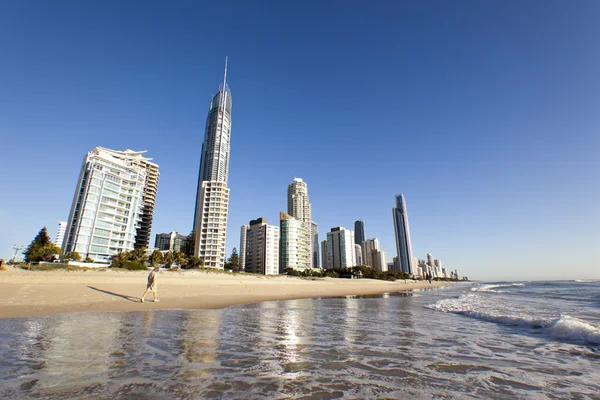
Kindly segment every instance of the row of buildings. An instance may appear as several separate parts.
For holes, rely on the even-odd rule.
[[[291,268],[299,270],[367,265],[381,271],[391,270],[424,276],[431,272],[434,277],[445,273],[441,265],[421,263],[412,257],[410,235],[404,195],[398,194],[393,212],[397,256],[391,264],[387,264],[387,254],[380,247],[378,239],[365,237],[364,221],[355,221],[354,231],[339,227],[332,228],[323,241],[319,242],[318,225],[313,221],[307,183],[296,177],[287,189],[287,213],[281,212],[278,226],[269,225],[265,218],[258,218],[241,227],[240,242],[240,264],[245,271],[266,274],[277,274]],[[78,252],[85,258],[101,263],[108,263],[114,254],[143,247],[150,248],[149,243],[159,178],[159,167],[141,151],[126,150],[120,151],[97,147],[85,156],[76,188],[68,220],[60,223],[56,243],[66,252]],[[232,97],[227,81],[227,63],[226,59],[223,82],[210,102],[202,146],[193,221],[194,239],[194,255],[204,260],[205,266],[224,269],[226,258],[227,227],[230,193],[228,181],[232,113]],[[156,236],[155,247],[162,250],[181,250],[188,237],[172,232]]]

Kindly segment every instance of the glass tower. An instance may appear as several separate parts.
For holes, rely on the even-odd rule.
[[[354,231],[354,242],[360,246],[365,240],[364,223],[365,222],[361,220],[357,220],[356,222],[355,220]]]
[[[412,255],[410,233],[405,199],[402,193],[395,196],[396,205],[393,209],[393,216],[395,231],[396,243],[398,258],[398,263],[401,271],[413,276],[414,272],[414,268],[412,264]]]

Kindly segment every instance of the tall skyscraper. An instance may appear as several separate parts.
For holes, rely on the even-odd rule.
[[[240,242],[239,261],[240,271],[245,271],[246,245],[247,235],[247,231],[250,227],[248,225],[244,225],[241,227],[240,238]]]
[[[59,221],[59,222],[56,239],[55,241],[55,245],[61,248],[62,248],[65,235],[67,227],[67,222],[63,221]]]
[[[318,226],[315,222],[311,222],[312,245],[313,261],[312,267],[315,268],[319,268],[320,266],[319,247]]]
[[[311,241],[305,224],[289,215],[280,211],[280,272],[285,273],[287,268],[292,268],[301,271],[311,267],[312,263]]]
[[[146,179],[144,185],[144,189],[142,197],[142,213],[139,228],[137,228],[136,239],[134,245],[135,248],[149,247],[154,210],[155,206],[158,187],[159,177],[158,165],[157,165],[142,157],[134,160],[138,167],[146,169]]]
[[[362,245],[362,244],[365,240],[364,221],[360,220],[356,220],[358,221],[355,221],[354,230],[354,243],[360,246]]]
[[[312,221],[311,205],[309,201],[307,184],[300,178],[295,178],[292,183],[288,186],[288,214],[297,220],[304,223],[307,230],[307,235],[310,239],[309,243],[311,256],[310,263],[313,268],[315,252],[318,258],[319,249],[317,236],[316,243],[314,238],[319,234],[315,231],[318,229],[317,224]]]
[[[66,235],[63,245],[64,252],[78,251],[84,260],[87,256],[95,261],[108,263],[112,255],[125,251],[133,250],[141,224],[144,211],[144,196],[150,159],[143,157],[144,151],[119,151],[97,147],[85,156],[77,185],[69,217]],[[158,165],[152,165],[158,176]]]
[[[279,259],[280,227],[268,225],[266,218],[260,218],[250,221],[246,234],[246,244],[245,271],[251,273],[270,275],[274,275],[279,274]]]
[[[402,271],[410,275],[414,275],[414,268],[412,264],[412,254],[410,234],[407,212],[406,203],[403,194],[395,195],[396,205],[393,209],[393,216],[395,231],[397,252],[398,256],[398,263]]]
[[[194,219],[195,241],[194,255],[203,259],[207,267],[223,269],[225,262],[226,233],[230,190],[227,186],[230,145],[232,98],[226,82],[227,74],[227,61],[226,59],[224,78],[223,82],[210,104],[202,150],[198,180],[197,194]]]
[[[323,269],[327,269],[329,268],[327,254],[327,240],[323,240],[321,243],[321,268]]]
[[[354,245],[355,251],[355,263],[360,266],[365,265],[363,259],[362,253],[362,249],[360,245],[356,244]]]
[[[354,235],[353,231],[345,229],[341,227],[334,227],[327,234],[327,263],[329,268],[338,268],[354,266],[355,264]]]

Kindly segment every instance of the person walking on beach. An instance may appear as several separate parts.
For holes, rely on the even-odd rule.
[[[154,298],[154,302],[158,302],[157,295],[157,275],[160,269],[161,268],[157,266],[151,272],[148,277],[148,281],[146,290],[143,295],[140,301],[143,303],[146,295],[148,291],[152,291],[153,293]]]

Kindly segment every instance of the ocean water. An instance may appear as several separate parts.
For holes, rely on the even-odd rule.
[[[176,310],[118,313],[84,313],[0,320],[0,399],[61,399],[65,398],[118,399],[189,399],[220,398],[279,399],[382,398],[405,399],[497,399],[600,399],[600,282],[573,281],[569,282],[515,282],[459,285],[447,288],[361,297],[326,298],[258,303],[217,310]]]

